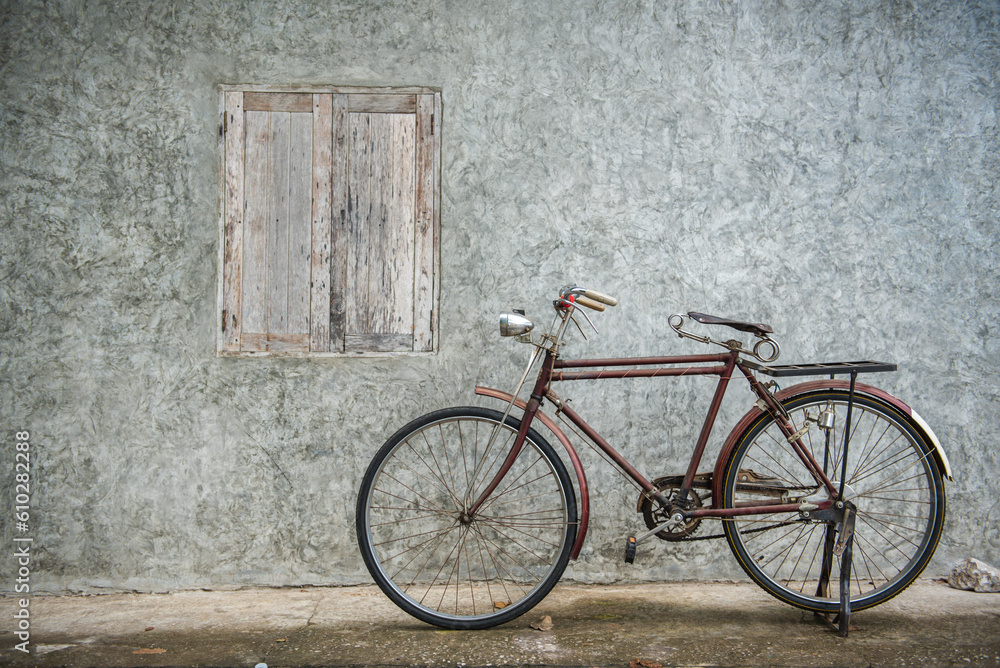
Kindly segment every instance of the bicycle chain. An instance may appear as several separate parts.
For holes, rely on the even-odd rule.
[[[747,530],[740,533],[744,534],[757,533],[798,523],[798,521],[787,521],[783,522]],[[723,538],[727,537],[723,532],[723,534],[704,536],[691,536],[675,542],[691,542]]]

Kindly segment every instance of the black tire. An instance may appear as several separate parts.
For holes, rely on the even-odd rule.
[[[528,611],[550,591],[565,569],[578,530],[575,494],[566,469],[550,445],[532,429],[514,465],[476,514],[470,518],[466,512],[501,468],[521,424],[511,415],[501,426],[502,412],[478,407],[459,407],[440,410],[415,419],[392,436],[376,454],[362,481],[357,507],[357,535],[365,564],[378,586],[400,608],[424,622],[451,629],[482,629],[505,623]]]
[[[933,555],[941,535],[945,516],[945,492],[939,467],[921,431],[908,416],[874,397],[856,395],[853,408],[845,497],[857,506],[850,591],[852,610],[868,609],[894,597],[919,576]],[[792,513],[724,520],[725,533],[733,553],[747,574],[771,595],[794,606],[818,612],[839,611],[840,559],[830,551],[835,535],[833,523]],[[736,504],[777,498],[783,490],[792,498],[805,496],[819,489],[769,414],[762,415],[741,434],[726,466],[723,491],[723,508],[734,508]],[[783,403],[796,430],[804,425],[806,410],[814,419],[827,407],[837,414],[827,450],[827,432],[813,423],[801,442],[839,488],[848,392],[830,389],[810,392],[788,398]],[[819,584],[825,554],[830,554],[828,586],[823,591]]]

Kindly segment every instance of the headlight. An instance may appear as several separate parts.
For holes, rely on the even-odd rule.
[[[533,328],[533,323],[522,314],[514,313],[505,313],[500,315],[500,332],[502,337],[518,336],[530,332]]]

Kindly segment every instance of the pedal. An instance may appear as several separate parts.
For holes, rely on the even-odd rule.
[[[634,563],[634,559],[636,552],[637,543],[635,536],[629,536],[627,539],[624,558],[625,562],[630,564]]]

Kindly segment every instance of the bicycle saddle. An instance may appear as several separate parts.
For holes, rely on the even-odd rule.
[[[705,314],[693,312],[689,312],[688,316],[702,324],[723,325],[731,327],[740,331],[752,333],[759,337],[763,338],[774,331],[769,325],[761,323],[751,323],[733,320]]]

